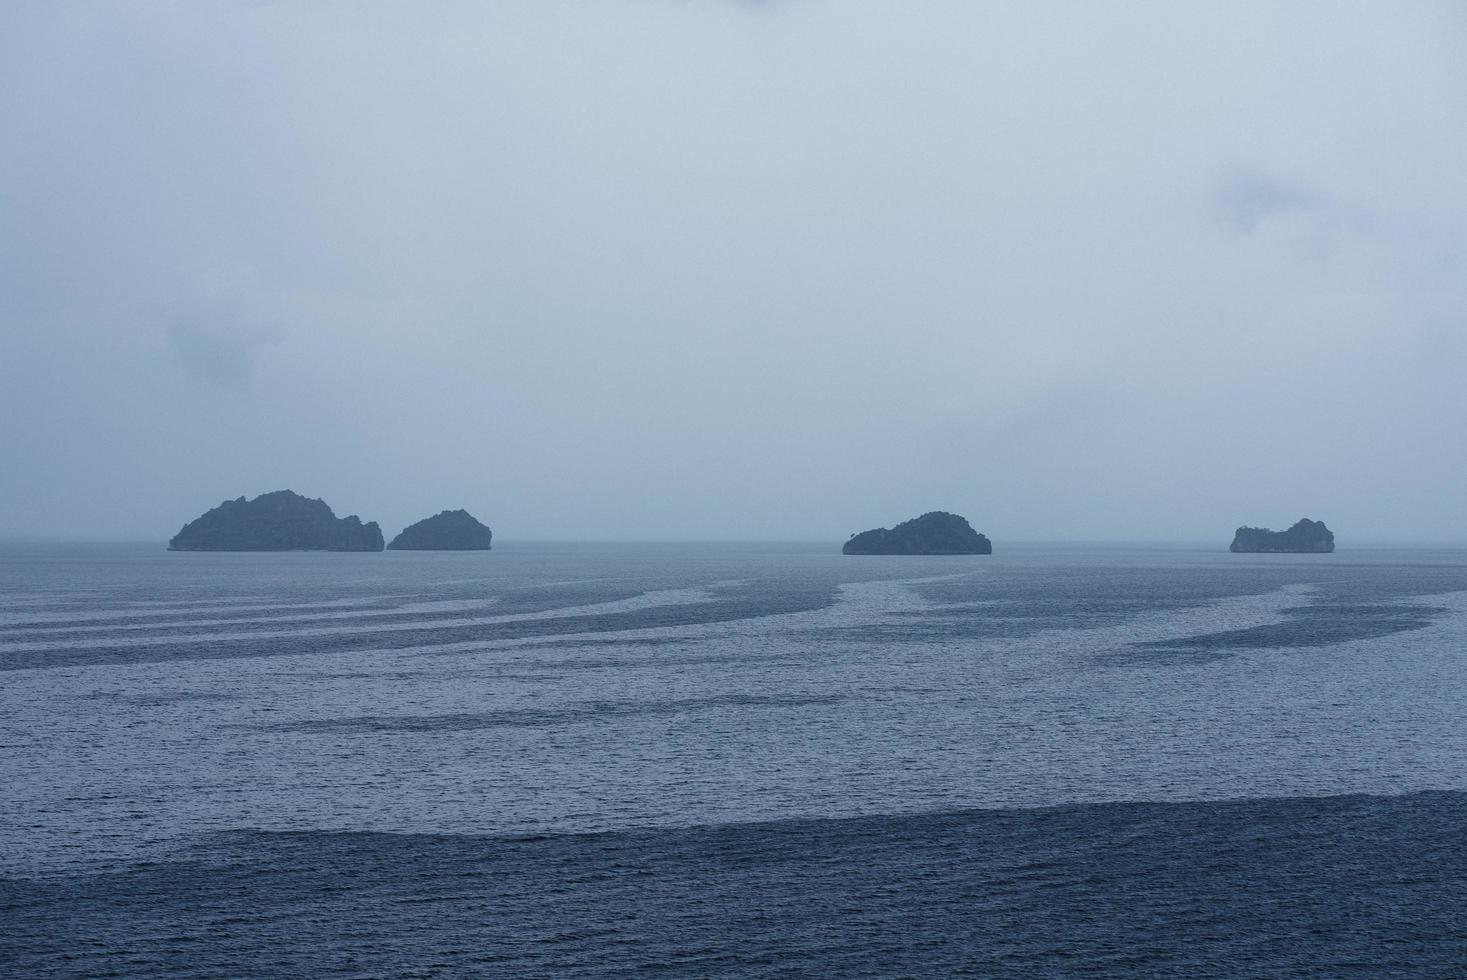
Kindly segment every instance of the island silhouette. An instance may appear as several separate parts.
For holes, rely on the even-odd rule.
[[[992,554],[992,544],[986,536],[975,531],[964,517],[948,512],[932,511],[889,528],[878,528],[854,534],[841,549],[845,555],[935,555]]]
[[[1235,553],[1331,553],[1335,547],[1334,535],[1323,522],[1305,518],[1299,520],[1286,531],[1273,531],[1269,529],[1248,526],[1238,527],[1229,550]]]
[[[408,526],[387,544],[387,550],[491,550],[492,530],[464,510],[446,510]]]
[[[377,522],[363,522],[355,515],[339,519],[323,500],[305,497],[287,489],[262,494],[251,500],[242,497],[225,501],[184,526],[169,542],[168,549],[172,551],[311,551],[371,552],[383,550],[383,537]]]
[[[338,518],[326,502],[285,489],[264,493],[250,500],[243,496],[223,502],[183,526],[167,545],[169,551],[302,551],[379,552],[385,550],[492,550],[492,530],[464,509],[445,510],[407,526],[386,545],[377,521],[364,522],[356,515]],[[960,515],[944,511],[931,511],[888,528],[876,528],[854,534],[841,547],[844,555],[935,555],[992,554],[992,542]],[[1334,534],[1323,522],[1303,518],[1284,531],[1243,525],[1237,529],[1229,550],[1235,553],[1329,553],[1335,550]]]

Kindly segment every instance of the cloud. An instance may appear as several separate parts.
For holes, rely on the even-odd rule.
[[[1326,195],[1304,180],[1271,174],[1245,165],[1231,164],[1220,169],[1212,181],[1209,196],[1220,217],[1239,232],[1251,234],[1271,219],[1292,215],[1327,220],[1340,208]]]
[[[278,299],[261,286],[258,275],[251,269],[213,270],[193,285],[166,324],[167,340],[178,363],[193,380],[223,388],[242,389],[251,382],[261,350],[281,339],[281,318]]]
[[[256,333],[243,332],[226,327],[178,320],[168,325],[167,331],[169,342],[179,362],[188,374],[197,380],[228,388],[243,388],[252,376],[256,356],[261,348],[273,342],[276,338]]]

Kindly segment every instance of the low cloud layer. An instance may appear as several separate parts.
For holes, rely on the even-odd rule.
[[[267,293],[252,269],[238,270],[213,270],[209,276],[195,284],[170,317],[165,328],[169,345],[178,363],[189,376],[200,382],[225,388],[242,389],[250,382],[259,356],[265,348],[281,340],[282,323],[278,300]]]
[[[1338,208],[1323,192],[1298,179],[1288,179],[1234,163],[1219,170],[1212,187],[1212,197],[1221,214],[1230,225],[1243,232],[1252,233],[1270,219],[1288,216],[1305,216],[1326,219]]]
[[[217,325],[178,319],[167,326],[168,340],[179,363],[189,375],[200,381],[228,388],[243,388],[253,372],[255,358],[262,347],[272,340],[269,336]]]

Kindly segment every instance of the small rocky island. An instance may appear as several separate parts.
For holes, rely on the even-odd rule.
[[[281,490],[260,495],[252,500],[242,497],[226,501],[185,525],[169,542],[169,551],[286,551],[307,550],[376,552],[383,550],[383,536],[376,522],[363,523],[356,515],[339,519],[323,500],[304,497],[289,490]]]
[[[935,511],[901,523],[890,529],[878,528],[853,535],[842,548],[842,553],[848,555],[933,555],[992,554],[992,544],[986,536],[975,531],[964,517],[947,512]]]
[[[1268,529],[1244,526],[1237,529],[1229,551],[1236,553],[1330,553],[1335,549],[1334,535],[1323,522],[1302,518],[1286,531],[1273,531]]]
[[[387,550],[491,550],[492,530],[464,510],[459,509],[450,511],[446,510],[410,525],[395,537],[387,546]]]

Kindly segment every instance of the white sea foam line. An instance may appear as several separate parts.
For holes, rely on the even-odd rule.
[[[499,640],[474,640],[400,648],[366,646],[328,652],[325,656],[444,656],[513,650],[522,647],[549,647],[591,640],[635,642],[652,639],[698,641],[746,640],[750,637],[802,630],[908,624],[910,620],[892,620],[887,613],[936,608],[907,587],[913,584],[964,576],[960,575],[842,584],[838,603],[818,609],[706,624],[556,634],[552,637],[530,637]],[[1205,605],[1178,610],[1159,610],[1118,624],[1086,628],[1055,627],[1023,637],[924,639],[924,643],[958,644],[976,651],[990,649],[1022,649],[1043,653],[1088,655],[1137,642],[1182,639],[1215,631],[1271,625],[1286,621],[1283,610],[1315,591],[1315,585],[1295,583],[1261,595],[1221,598]],[[509,615],[470,621],[475,624],[564,618],[587,613],[623,611],[709,601],[703,590],[664,590],[633,599],[537,613]],[[273,664],[315,660],[321,653],[267,655]],[[311,635],[386,632],[382,626],[361,629],[314,631]],[[660,596],[689,596],[684,602],[656,601]],[[848,641],[852,646],[868,642],[853,633]],[[52,648],[81,649],[80,645],[52,644]],[[868,615],[852,619],[849,613],[864,609]],[[392,631],[417,629],[415,624],[403,624]],[[116,645],[147,646],[147,642],[129,641]],[[305,635],[308,631],[286,631],[283,636]],[[130,667],[139,665],[96,665],[103,668]]]
[[[384,601],[406,600],[416,598],[422,594],[421,589],[409,592],[402,592],[353,596],[348,598],[302,602],[293,601],[289,595],[279,595],[273,600],[267,602],[267,594],[257,592],[243,594],[233,597],[217,595],[190,599],[164,600],[120,600],[115,603],[121,607],[179,607],[177,611],[196,611],[208,612],[212,606],[223,610],[245,608],[304,608],[348,605]],[[193,610],[186,607],[201,607]]]
[[[936,608],[905,587],[930,579],[916,579],[844,584],[840,588],[842,599],[830,607],[718,623],[559,634],[552,637],[533,637],[498,640],[479,640],[415,647],[415,651],[434,655],[511,650],[522,647],[552,648],[561,643],[571,645],[587,640],[635,642],[649,640],[723,641],[789,633],[793,631],[911,624],[909,619],[892,619],[890,614]],[[1314,586],[1292,584],[1275,591],[1252,596],[1227,597],[1202,606],[1176,610],[1159,610],[1119,624],[1085,628],[1063,627],[1041,630],[1026,637],[923,639],[923,644],[944,643],[974,648],[1045,648],[1062,637],[1065,651],[1082,645],[1086,653],[1128,643],[1180,639],[1225,629],[1273,625],[1287,620],[1282,611],[1312,592]],[[349,652],[359,655],[405,652],[368,647]],[[864,641],[857,635],[848,637],[851,645],[888,640]],[[849,614],[858,610],[866,614],[856,619]]]
[[[492,597],[478,600],[441,600],[392,606],[361,608],[329,613],[303,613],[274,616],[223,619],[177,620],[109,625],[54,625],[36,628],[33,632],[109,632],[191,628],[221,625],[227,626],[279,622],[299,622],[350,619],[366,620],[371,618],[439,612],[467,611],[486,608],[502,603],[502,597]]]
[[[178,602],[127,603],[128,608],[80,611],[63,615],[55,615],[10,617],[0,616],[0,622],[18,625],[45,624],[63,624],[102,619],[135,619],[143,617],[175,615],[179,613],[204,614],[218,614],[239,611],[249,611],[340,608],[371,605],[375,603],[404,598],[404,596],[371,596],[358,598],[303,603],[277,602],[273,603],[227,602],[217,598],[207,600],[215,605],[196,608],[172,608],[186,604],[182,601]]]
[[[830,628],[857,629],[865,626],[910,625],[910,619],[893,619],[891,614],[938,608],[911,590],[908,586],[958,575],[929,578],[842,584],[838,603],[823,608],[705,624],[641,628],[617,631],[592,631],[499,640],[474,640],[400,648],[368,646],[329,652],[326,656],[449,657],[456,655],[511,651],[527,647],[554,651],[558,644],[574,645],[589,640],[634,643],[647,640],[682,640],[690,643],[746,643],[750,637],[773,636]],[[1010,649],[1068,655],[1077,649],[1084,654],[1131,643],[1183,638],[1217,630],[1269,625],[1285,621],[1283,610],[1313,592],[1314,586],[1293,584],[1261,595],[1224,598],[1204,606],[1175,610],[1160,610],[1119,624],[1085,628],[1057,627],[1022,637],[923,639],[923,644],[956,644],[973,650]],[[293,662],[314,663],[319,654],[271,655],[272,666]],[[606,652],[603,647],[594,652],[563,650],[557,652],[572,659],[593,660]],[[869,642],[852,633],[848,641],[853,647],[872,642],[886,644],[886,638]],[[649,667],[657,663],[656,655],[646,657]]]
[[[494,577],[485,577],[481,576],[466,578],[434,580],[431,584],[435,587],[473,583],[481,583],[511,590],[523,590],[595,583],[618,580],[617,576],[604,576],[564,580],[536,581],[526,581],[519,579],[511,580],[506,576]]]
[[[1088,646],[1080,652],[1087,655],[1136,644],[1185,640],[1214,633],[1276,625],[1290,621],[1285,610],[1318,593],[1319,587],[1313,584],[1292,583],[1274,592],[1253,596],[1234,597],[1207,607],[1173,611],[1169,616],[1149,628],[1144,624],[1129,623],[1100,628],[1092,632],[1097,640],[1109,640],[1109,645]],[[1467,590],[1434,596],[1392,597],[1389,604],[1444,608],[1449,610],[1449,615],[1427,625],[1393,635],[1391,643],[1406,642],[1407,638],[1436,633],[1447,635],[1463,631],[1467,624],[1461,614],[1467,612]],[[1246,605],[1275,596],[1283,596],[1275,616],[1243,616],[1238,611],[1247,612]],[[1352,647],[1365,647],[1382,642],[1381,636],[1345,639],[1312,650]],[[1177,620],[1191,624],[1187,630],[1166,629],[1168,622]],[[1267,652],[1244,648],[1235,652],[1240,656]]]
[[[484,617],[472,617],[450,620],[424,620],[400,623],[314,629],[202,634],[153,638],[130,638],[87,642],[49,641],[18,643],[0,643],[0,653],[42,652],[56,650],[147,647],[193,643],[213,643],[241,639],[266,639],[294,637],[348,635],[368,633],[404,632],[529,621],[550,620],[585,615],[613,614],[667,606],[698,604],[711,601],[713,596],[706,588],[656,590],[634,598],[536,612]]]
[[[841,598],[834,606],[743,620],[607,632],[590,632],[494,641],[469,641],[396,650],[370,647],[338,653],[359,656],[383,655],[394,659],[428,655],[433,657],[503,652],[529,647],[563,655],[568,662],[593,661],[607,652],[604,647],[591,652],[572,649],[555,651],[556,645],[592,640],[634,643],[645,640],[682,640],[703,646],[746,645],[750,637],[779,636],[830,628],[858,629],[864,626],[910,625],[910,619],[894,620],[889,614],[934,607],[907,587],[931,579],[915,579],[845,584],[840,587]],[[1055,627],[1022,637],[923,639],[923,645],[957,645],[974,652],[1001,651],[1065,657],[1092,655],[1098,651],[1135,642],[1183,638],[1216,630],[1218,621],[1227,629],[1269,625],[1284,621],[1283,610],[1311,592],[1313,585],[1290,585],[1273,592],[1253,596],[1227,597],[1204,606],[1178,610],[1160,610],[1121,624],[1086,628]],[[886,638],[870,641],[851,634],[848,643],[853,647],[869,644],[888,645]],[[657,667],[658,654],[645,656],[646,667]],[[476,660],[462,655],[461,662],[471,666]]]
[[[623,630],[588,632],[499,640],[480,640],[400,649],[373,647],[331,652],[331,656],[435,657],[511,651],[527,647],[554,652],[557,644],[572,645],[588,640],[634,643],[647,640],[683,640],[692,645],[746,644],[750,637],[797,633],[802,630],[910,624],[910,619],[892,620],[890,613],[937,607],[900,588],[923,580],[889,580],[875,583],[853,583],[841,586],[843,601],[827,608],[716,623]],[[1266,593],[1221,598],[1196,606],[1150,612],[1119,623],[1092,627],[1053,627],[1018,637],[922,639],[923,646],[956,645],[976,653],[992,651],[1063,658],[1084,657],[1138,643],[1174,641],[1216,632],[1276,625],[1289,621],[1285,611],[1319,591],[1317,586],[1307,583],[1292,583]],[[604,646],[591,653],[570,649],[558,651],[570,659],[592,660],[606,653]],[[849,645],[889,644],[885,638],[867,642],[852,634]],[[657,666],[658,654],[645,656],[647,667]],[[871,613],[863,618],[851,618],[849,614],[859,609]],[[1467,592],[1462,592],[1463,611],[1467,613]],[[1436,596],[1421,602],[1429,607]],[[848,594],[854,594],[850,603],[843,600]],[[464,657],[465,666],[476,662]]]
[[[255,596],[243,597],[238,601],[215,597],[205,599],[116,601],[113,609],[80,611],[63,615],[46,614],[6,616],[0,612],[0,623],[8,625],[32,625],[60,629],[67,628],[70,624],[102,619],[143,619],[150,616],[167,616],[185,612],[206,615],[245,611],[282,611],[356,607],[416,598],[424,594],[424,589],[408,593],[397,593],[312,602],[252,602]],[[492,582],[506,593],[548,588],[616,581],[616,576],[539,582],[515,582],[508,588],[502,579],[466,578],[431,583],[434,588],[452,584]],[[80,598],[88,592],[57,592],[54,599],[34,599],[44,593],[17,593],[17,604],[55,604]],[[139,627],[186,625],[210,625],[206,620],[198,622],[178,620],[159,623],[137,623]],[[124,627],[101,626],[97,629],[111,629]],[[446,602],[479,600],[440,600]]]

